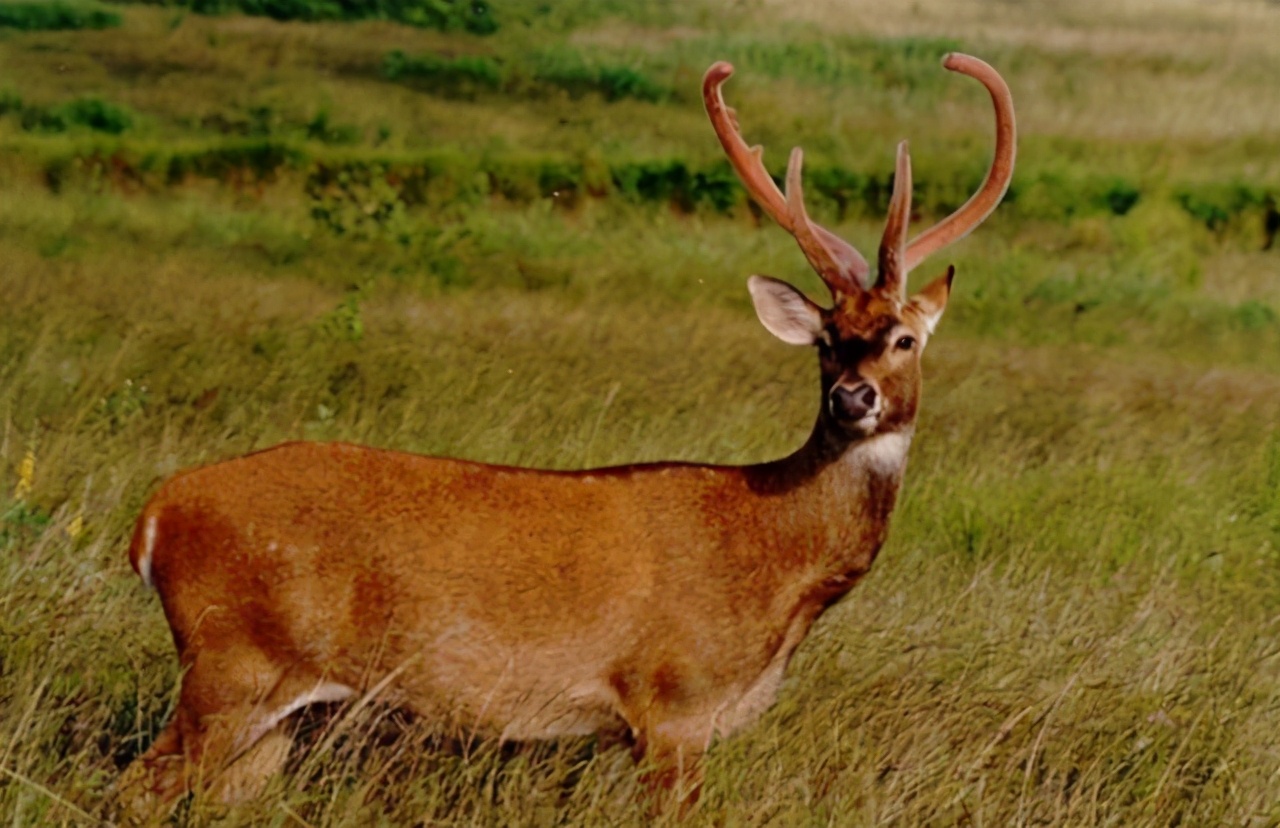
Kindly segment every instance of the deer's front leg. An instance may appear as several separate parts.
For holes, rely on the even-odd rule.
[[[641,767],[641,780],[648,793],[651,815],[655,816],[675,812],[682,818],[690,812],[698,801],[704,778],[703,761],[711,723],[704,718],[650,721],[637,737],[632,754]]]

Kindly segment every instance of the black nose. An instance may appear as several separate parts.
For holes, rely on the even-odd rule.
[[[850,389],[840,386],[833,388],[830,395],[831,409],[832,413],[837,419],[847,421],[856,421],[861,419],[871,411],[877,402],[877,395],[875,390],[871,385],[864,383]]]

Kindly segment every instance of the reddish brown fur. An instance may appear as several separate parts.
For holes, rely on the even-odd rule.
[[[133,815],[161,814],[183,792],[199,785],[228,800],[251,796],[283,761],[289,741],[280,721],[299,706],[369,693],[450,724],[462,734],[484,731],[510,740],[629,730],[652,787],[687,802],[701,786],[700,758],[712,740],[749,723],[773,702],[786,665],[817,617],[868,572],[885,538],[899,488],[920,396],[920,353],[948,299],[951,271],[910,300],[898,294],[905,274],[878,289],[847,291],[856,273],[834,283],[836,306],[823,311],[786,284],[754,276],[750,287],[764,325],[786,341],[819,345],[823,405],[807,444],[785,459],[744,467],[665,463],[575,472],[536,471],[339,444],[293,443],[181,474],[167,481],[145,506],[133,536],[129,559],[159,592],[184,672],[175,719],[120,780],[120,799]],[[836,401],[841,391],[876,390],[873,412]],[[861,258],[850,247],[827,262],[832,267]],[[817,227],[806,237],[812,246],[831,234]]]

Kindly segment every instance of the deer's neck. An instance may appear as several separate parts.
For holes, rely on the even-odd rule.
[[[900,430],[852,440],[820,419],[808,441],[795,453],[783,459],[750,468],[749,477],[755,491],[769,501],[781,542],[788,546],[795,562],[834,578],[847,577],[855,579],[868,570],[884,539],[903,477],[913,429],[910,423]]]

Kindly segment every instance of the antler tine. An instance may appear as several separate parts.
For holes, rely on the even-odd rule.
[[[748,147],[738,130],[734,111],[725,104],[721,87],[734,71],[732,65],[724,61],[719,61],[710,67],[704,77],[703,88],[705,106],[714,129],[732,165],[750,194],[762,208],[785,229],[791,230],[784,197],[763,166],[763,146]]]
[[[891,197],[886,224],[879,250],[878,262],[879,268],[879,288],[905,298],[908,270],[906,266],[906,238],[909,225],[912,201],[912,177],[908,141],[898,143],[893,191]]]
[[[903,277],[930,255],[966,235],[984,221],[1000,202],[1008,187],[1013,174],[1016,146],[1016,128],[1012,97],[1007,85],[996,70],[980,59],[960,53],[951,53],[944,58],[943,65],[946,69],[964,74],[979,80],[987,89],[994,105],[996,125],[996,140],[993,161],[982,186],[965,204],[948,217],[915,238],[907,246],[903,266]]]
[[[799,147],[794,147],[789,158],[786,179],[785,201],[792,228],[791,232],[807,258],[835,295],[853,293],[865,288],[869,266],[859,252],[846,242],[810,220],[804,204],[802,180],[803,150]],[[829,263],[829,270],[819,266],[820,262]]]
[[[834,297],[859,291],[866,284],[869,268],[864,258],[851,245],[810,220],[804,210],[802,190],[799,182],[802,154],[798,147],[793,152],[788,167],[786,197],[778,188],[763,165],[761,146],[749,147],[740,134],[734,113],[724,102],[721,85],[733,74],[732,64],[722,61],[711,65],[704,77],[703,88],[704,103],[710,120],[731,164],[751,196],[779,225],[793,235],[810,263],[830,289]]]

